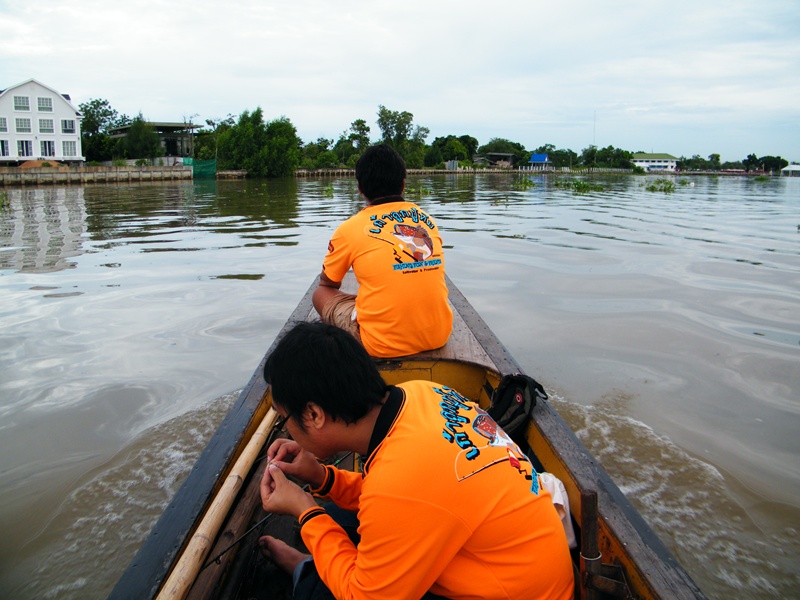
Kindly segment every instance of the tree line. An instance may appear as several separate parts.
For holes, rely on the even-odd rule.
[[[532,154],[547,154],[553,168],[608,168],[637,170],[633,163],[633,152],[610,146],[601,148],[591,145],[578,153],[570,149],[560,149],[552,144],[544,144],[532,150],[520,143],[502,138],[493,138],[483,145],[471,135],[449,135],[427,142],[430,129],[414,123],[414,115],[407,111],[398,111],[379,105],[377,113],[377,140],[373,140],[371,127],[365,119],[356,119],[335,140],[321,137],[314,141],[302,142],[292,121],[285,117],[266,121],[262,109],[246,110],[237,118],[229,114],[226,118],[206,119],[204,127],[195,133],[194,158],[201,160],[216,159],[219,170],[247,170],[250,177],[277,177],[291,175],[296,169],[352,168],[360,155],[372,143],[385,142],[400,153],[409,168],[443,168],[446,162],[456,161],[463,166],[475,166],[476,157],[492,154],[509,154],[514,165],[527,164]],[[79,105],[84,118],[81,125],[83,150],[88,162],[122,159],[154,159],[161,153],[158,135],[141,114],[131,118],[114,110],[106,99],[92,99]],[[746,171],[778,171],[789,163],[780,157],[749,155],[741,161],[721,162],[719,154],[712,154],[706,160],[697,155],[678,159],[679,170],[706,171],[741,170]],[[113,137],[114,128],[130,125],[126,137]]]

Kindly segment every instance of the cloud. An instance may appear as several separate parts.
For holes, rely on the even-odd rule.
[[[367,120],[377,137],[375,121],[378,105],[414,113],[415,123],[429,127],[432,136],[470,134],[484,143],[492,137],[506,137],[532,148],[547,143],[579,151],[594,142],[629,149],[652,148],[678,155],[717,153],[734,160],[754,151],[799,160],[800,82],[800,11],[793,0],[745,0],[709,4],[679,0],[658,7],[647,3],[572,1],[568,10],[557,3],[511,0],[500,7],[452,1],[384,3],[347,0],[334,4],[317,0],[221,3],[199,0],[113,2],[88,0],[42,0],[35,3],[0,2],[0,89],[33,77],[71,95],[76,104],[95,98],[106,98],[118,112],[171,122],[196,113],[201,121],[262,107],[266,118],[289,117],[305,140],[336,137],[358,117]]]

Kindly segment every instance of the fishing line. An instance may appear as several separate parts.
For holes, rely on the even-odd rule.
[[[271,518],[276,515],[274,513],[267,513],[265,517],[264,517],[245,532],[235,540],[227,547],[201,567],[200,572],[212,564],[221,564],[221,558],[229,551],[237,545],[251,533],[260,527],[261,527]],[[332,463],[332,466],[336,467],[353,452],[349,451]],[[309,485],[307,484],[302,487],[303,491],[308,491]]]

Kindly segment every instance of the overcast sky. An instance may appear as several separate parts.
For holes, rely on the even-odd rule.
[[[93,98],[106,99],[118,112],[155,121],[203,121],[261,107],[267,120],[288,116],[305,142],[321,137],[335,139],[358,118],[366,120],[376,141],[378,105],[414,114],[414,124],[430,128],[429,142],[439,136],[468,134],[485,143],[495,136],[519,142],[531,150],[546,143],[580,152],[591,144],[683,156],[720,154],[723,160],[741,160],[749,154],[773,155],[800,162],[800,0],[759,0],[640,2],[590,0],[478,2],[473,1],[287,0],[235,1],[187,0],[0,0],[0,90],[32,78],[70,96],[76,106]]]

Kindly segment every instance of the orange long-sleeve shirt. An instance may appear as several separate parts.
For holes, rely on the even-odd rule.
[[[442,347],[450,336],[452,324],[452,312],[449,306],[441,235],[432,218],[417,206],[398,197],[400,201],[368,206],[339,225],[332,237],[323,264],[323,273],[333,281],[341,281],[351,266],[359,283],[359,289],[356,299],[356,310],[362,344],[372,356],[385,357],[402,356]]]
[[[448,388],[422,380],[394,387],[377,423],[364,475],[328,468],[328,479],[320,492],[344,509],[358,510],[361,540],[357,548],[327,514],[301,515],[303,541],[312,553],[318,573],[337,599],[380,599],[419,598],[428,590],[454,600],[479,599],[569,599],[573,593],[573,575],[565,533],[548,492],[541,488],[532,464],[481,409]]]

